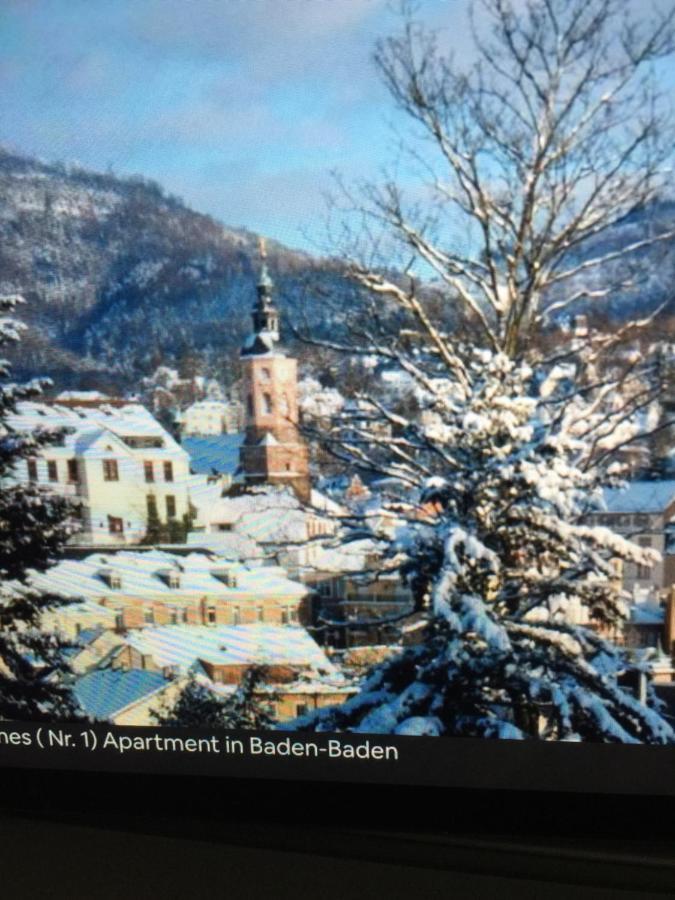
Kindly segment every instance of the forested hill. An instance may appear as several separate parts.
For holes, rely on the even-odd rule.
[[[258,269],[257,236],[243,229],[230,228],[192,210],[149,180],[94,173],[69,166],[44,164],[0,149],[0,293],[21,293],[28,301],[21,314],[31,326],[13,362],[16,376],[51,375],[57,388],[80,387],[115,390],[133,387],[160,364],[179,365],[187,360],[226,383],[236,377],[237,351],[248,329]],[[315,331],[335,337],[344,321],[354,312],[355,290],[327,266],[302,253],[268,241],[269,260],[285,321],[302,322],[307,315]],[[651,247],[630,262],[635,287],[613,294],[603,309],[610,318],[620,318],[672,299],[675,276],[675,243]],[[675,203],[659,204],[647,213],[639,211],[597,240],[589,252],[610,251],[657,228],[674,227]],[[321,293],[332,296],[332,304],[321,301]],[[593,273],[599,280],[613,273]]]
[[[243,229],[226,228],[210,217],[195,212],[148,180],[93,173],[72,167],[45,164],[0,150],[0,293],[21,293],[27,301],[21,315],[31,325],[13,366],[17,374],[51,374],[59,387],[123,387],[133,385],[141,375],[149,374],[160,362],[174,364],[196,356],[217,375],[219,368],[227,368],[247,330],[257,274],[257,236]],[[301,303],[307,271],[316,268],[309,257],[268,241],[270,267],[278,281],[280,297]]]

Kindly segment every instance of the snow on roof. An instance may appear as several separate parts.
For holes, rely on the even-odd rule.
[[[127,707],[156,693],[166,686],[169,682],[162,674],[151,671],[135,669],[126,670],[114,669],[99,669],[84,675],[75,682],[73,690],[76,699],[88,715],[95,719],[104,720],[110,719]]]
[[[181,443],[184,450],[189,454],[192,471],[201,474],[211,474],[215,473],[233,475],[239,465],[240,449],[244,439],[243,434],[223,434],[208,436],[183,436]]]
[[[31,432],[37,429],[70,429],[65,438],[66,446],[82,453],[103,435],[116,438],[130,450],[134,450],[125,439],[134,438],[150,438],[161,439],[163,448],[175,451],[180,450],[179,446],[164,428],[145,407],[138,403],[129,403],[120,407],[112,407],[105,404],[93,407],[61,406],[27,401],[17,405],[17,411],[7,416],[6,425],[13,430],[20,432]]]
[[[339,670],[329,661],[324,652],[303,627],[252,624],[248,625],[212,626],[177,625],[152,627],[130,632],[125,641],[141,654],[151,656],[157,665],[163,667],[172,666],[187,671],[200,661],[222,666],[283,665],[303,667],[334,678],[340,678]]]
[[[265,558],[265,550],[254,540],[234,531],[226,531],[224,532],[190,532],[187,537],[187,545],[213,553],[224,559],[245,562],[251,562]]]
[[[656,513],[665,511],[675,500],[675,480],[663,480],[659,481],[632,481],[625,488],[615,489],[606,489],[603,493],[605,505],[608,512],[625,513],[631,512],[642,513]]]
[[[310,570],[319,572],[336,574],[362,572],[368,568],[368,559],[376,554],[379,548],[377,542],[369,538],[365,538],[360,540],[333,544],[333,539],[327,538],[325,542],[320,540],[312,543],[313,550]]]
[[[55,591],[66,596],[95,600],[119,592],[119,596],[178,600],[185,596],[202,595],[217,595],[234,600],[245,597],[304,597],[308,590],[299,583],[290,579],[283,568],[276,566],[248,565],[210,554],[193,552],[185,556],[158,550],[143,551],[122,551],[110,553],[94,553],[81,560],[70,559],[62,561],[44,573],[36,573],[30,581],[35,587]],[[110,588],[110,576],[119,576],[120,588]],[[166,576],[168,572],[174,573],[180,580],[170,586]],[[233,577],[232,586],[227,585],[223,577],[224,572]]]
[[[108,395],[94,390],[90,390],[76,391],[72,390],[70,391],[63,391],[58,394],[55,400],[70,401],[103,401],[109,399]]]

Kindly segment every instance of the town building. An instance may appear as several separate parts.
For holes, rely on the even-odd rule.
[[[301,500],[308,502],[310,495],[309,459],[307,446],[299,431],[297,372],[297,360],[287,355],[279,346],[279,314],[273,299],[274,284],[267,270],[264,247],[261,241],[262,270],[257,289],[257,300],[252,313],[253,332],[247,339],[241,352],[242,370],[242,391],[245,407],[245,440],[241,448],[240,477],[245,486],[264,484],[290,486]]]
[[[356,690],[304,629],[300,627],[259,624],[208,627],[184,625],[148,628],[128,633],[111,662],[113,668],[149,671],[171,678],[183,678],[189,674],[197,675],[213,692],[226,696],[235,690],[246,670],[252,666],[264,666],[267,683],[259,693],[275,694],[273,715],[280,720],[301,716],[315,709],[344,702]]]
[[[660,555],[660,561],[652,566],[625,563],[622,570],[623,586],[637,601],[647,599],[650,595],[657,599],[671,586],[675,584],[675,480],[634,480],[624,488],[604,491],[604,511],[593,515],[592,521],[610,528],[619,534],[628,537],[642,547],[655,549]]]
[[[283,625],[305,624],[311,617],[307,587],[287,577],[286,572],[278,566],[235,562],[209,553],[190,552],[183,555],[155,549],[144,551],[126,551],[91,554],[82,559],[65,559],[44,573],[36,573],[31,582],[37,588],[54,592],[77,601],[53,610],[47,614],[46,627],[55,627],[71,637],[93,628],[112,629],[121,632],[156,625],[184,624],[210,626],[264,623]]]
[[[5,426],[11,431],[30,434],[43,430],[61,432],[58,441],[41,449],[18,465],[14,475],[18,480],[43,485],[75,501],[81,518],[81,528],[72,540],[76,544],[118,546],[139,543],[147,534],[149,520],[164,523],[182,523],[190,513],[188,488],[189,455],[141,404],[120,402],[115,405],[93,401],[82,407],[77,399],[74,404],[24,402],[19,404],[16,412],[8,415]]]
[[[195,402],[180,412],[177,416],[177,423],[180,428],[181,436],[198,436],[232,434],[238,434],[242,427],[243,416],[240,404],[232,401],[224,401],[209,399],[203,399]]]

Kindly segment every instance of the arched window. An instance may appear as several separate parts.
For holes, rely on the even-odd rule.
[[[254,413],[254,406],[253,395],[249,394],[247,398],[248,415],[253,417]]]
[[[263,408],[266,415],[272,414],[273,410],[273,405],[272,396],[268,393],[263,393]]]

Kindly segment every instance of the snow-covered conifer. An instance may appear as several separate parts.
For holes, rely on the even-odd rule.
[[[264,666],[253,665],[247,668],[238,686],[229,696],[223,697],[213,692],[208,685],[191,674],[175,702],[170,707],[157,710],[154,714],[155,720],[161,725],[179,727],[207,727],[229,729],[262,729],[271,727],[275,721],[271,705],[279,698],[268,686],[268,669]]]
[[[44,630],[41,621],[44,613],[68,601],[54,594],[39,593],[29,586],[31,570],[45,570],[51,564],[74,527],[72,503],[36,484],[19,482],[15,467],[61,437],[46,431],[28,435],[14,433],[4,425],[7,416],[19,401],[33,398],[41,393],[44,383],[38,380],[23,385],[11,384],[8,365],[4,360],[0,364],[0,555],[0,719],[36,720],[73,718],[77,709],[67,685],[69,669],[65,652],[69,645],[58,635]],[[4,296],[0,301],[0,349],[19,341],[21,325],[11,316],[22,298]]]
[[[602,485],[617,484],[621,466],[608,462],[610,452],[636,431],[635,416],[626,416],[626,398],[608,378],[593,386],[584,376],[587,359],[564,366],[517,362],[500,353],[477,350],[454,354],[443,378],[409,361],[406,369],[417,381],[420,410],[416,419],[398,421],[395,437],[379,438],[364,423],[359,440],[339,441],[341,423],[336,420],[332,437],[344,457],[388,476],[381,489],[382,500],[400,519],[394,539],[375,533],[391,566],[394,561],[428,616],[427,639],[374,669],[354,699],[297,724],[320,729],[386,733],[663,743],[675,740],[674,732],[660,714],[645,668],[610,641],[628,614],[617,568],[619,561],[653,565],[656,554],[604,527],[589,525],[589,515],[602,509]],[[373,413],[385,417],[388,411],[374,398]],[[370,522],[356,522],[361,534]],[[440,365],[430,356],[430,370]]]

